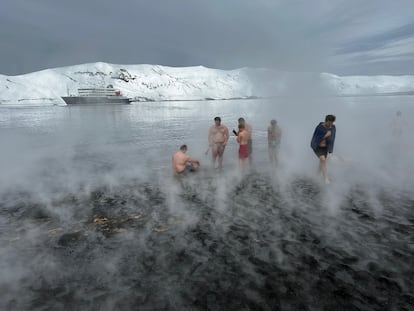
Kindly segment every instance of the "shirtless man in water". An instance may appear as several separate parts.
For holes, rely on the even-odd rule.
[[[244,124],[239,124],[238,128],[239,128],[238,134],[237,137],[237,141],[239,144],[239,167],[243,169],[244,168],[249,164],[249,160],[248,162],[250,156],[249,151],[249,146],[248,142],[250,137],[249,133],[246,129]]]
[[[333,115],[326,115],[325,122],[320,122],[318,126],[315,129],[311,142],[311,147],[316,155],[319,159],[319,171],[323,174],[326,184],[330,183],[327,173],[327,161],[328,153],[332,153],[334,145],[336,133],[336,128],[334,124],[336,117]]]
[[[212,150],[212,163],[214,167],[217,157],[218,159],[218,169],[222,169],[223,155],[225,147],[229,138],[229,133],[228,129],[225,125],[221,124],[221,117],[214,117],[215,124],[209,128],[208,138],[209,146]]]
[[[189,156],[186,153],[187,149],[187,145],[182,145],[179,151],[175,153],[172,157],[172,168],[174,173],[178,174],[182,174],[188,172],[192,172],[196,171],[199,167],[201,163],[197,160],[193,159]]]

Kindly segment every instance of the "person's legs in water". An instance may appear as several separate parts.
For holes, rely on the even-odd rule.
[[[215,167],[216,159],[218,160],[218,167],[216,168],[222,169],[223,155],[225,147],[223,144],[224,143],[214,143],[212,147],[212,166]]]
[[[217,145],[218,154],[217,152],[218,156],[218,168],[221,169],[222,169],[223,160],[223,156],[225,147],[222,143],[215,144]]]
[[[239,160],[239,167],[242,171],[246,169],[248,165],[249,163],[250,165],[249,158],[249,152],[248,145],[240,145],[239,148],[239,154],[238,152]]]
[[[330,183],[327,172],[327,154],[328,156],[327,148],[325,147],[317,147],[317,148],[315,151],[316,156],[319,158],[319,168],[318,170],[320,174],[322,172],[326,185]]]
[[[215,167],[216,160],[219,154],[219,149],[217,144],[213,144],[212,149],[212,166]]]
[[[322,154],[319,158],[320,162],[319,163],[319,171],[322,172],[326,185],[330,183],[330,181],[327,174],[327,157],[323,155]]]
[[[279,147],[277,143],[275,142],[271,142],[268,147],[269,158],[270,162],[274,165],[277,165],[277,157],[278,147]]]

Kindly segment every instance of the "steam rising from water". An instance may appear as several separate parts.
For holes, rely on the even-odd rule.
[[[0,306],[4,309],[116,309],[270,309],[380,309],[386,306],[397,309],[414,307],[412,266],[414,219],[410,160],[414,154],[406,133],[411,132],[409,97],[321,100],[276,99],[272,101],[242,101],[179,103],[155,103],[116,107],[55,107],[22,109],[2,108],[1,138],[3,142],[0,209],[1,253]],[[211,168],[205,154],[208,128],[217,114],[230,129],[237,126],[237,118],[243,115],[254,128],[254,165],[251,171],[241,175],[237,168],[237,145],[233,139],[225,151],[224,171],[218,172]],[[324,186],[316,175],[317,161],[308,144],[314,128],[327,112],[336,114],[338,131],[335,152],[340,157],[330,161],[328,169],[335,182],[329,187]],[[190,155],[201,160],[202,169],[198,174],[179,180],[172,178],[170,172],[170,157],[182,143],[187,143]],[[278,169],[270,169],[267,158],[266,128],[271,118],[276,118],[283,129],[283,140]],[[401,139],[393,140],[387,127],[398,109],[402,111],[406,123]]]

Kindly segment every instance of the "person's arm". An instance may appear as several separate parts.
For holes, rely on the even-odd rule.
[[[187,163],[195,164],[199,166],[200,164],[201,163],[197,160],[196,159],[192,159],[192,158],[188,156],[186,159],[186,163],[189,162]]]
[[[328,129],[322,139],[322,140],[327,139],[330,135],[331,137],[331,129]]]
[[[327,140],[328,153],[333,153],[334,144],[335,140],[336,133],[336,129],[335,125],[333,125],[330,131],[330,137],[328,141]]]
[[[311,147],[314,151],[317,148],[323,139],[326,133],[326,128],[320,124],[320,125],[317,126],[314,131],[311,142]]]
[[[225,138],[224,145],[226,145],[229,139],[229,131],[227,127],[225,126],[224,125],[225,134]]]
[[[201,163],[197,160],[193,159],[191,159],[191,163],[196,164],[199,166],[200,164]]]

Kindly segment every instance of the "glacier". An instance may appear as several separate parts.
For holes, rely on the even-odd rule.
[[[19,104],[28,105],[65,105],[60,96],[75,95],[78,88],[105,87],[110,84],[134,101],[167,101],[233,99],[240,98],[261,98],[279,96],[311,95],[324,96],[348,96],[381,95],[400,93],[414,94],[414,76],[408,75],[400,76],[383,75],[379,76],[340,76],[328,73],[285,72],[272,69],[260,68],[243,68],[231,70],[214,69],[201,66],[187,67],[172,67],[142,64],[138,65],[120,65],[101,62],[97,62],[42,70],[26,74],[13,76],[0,75],[0,104],[13,105]]]

